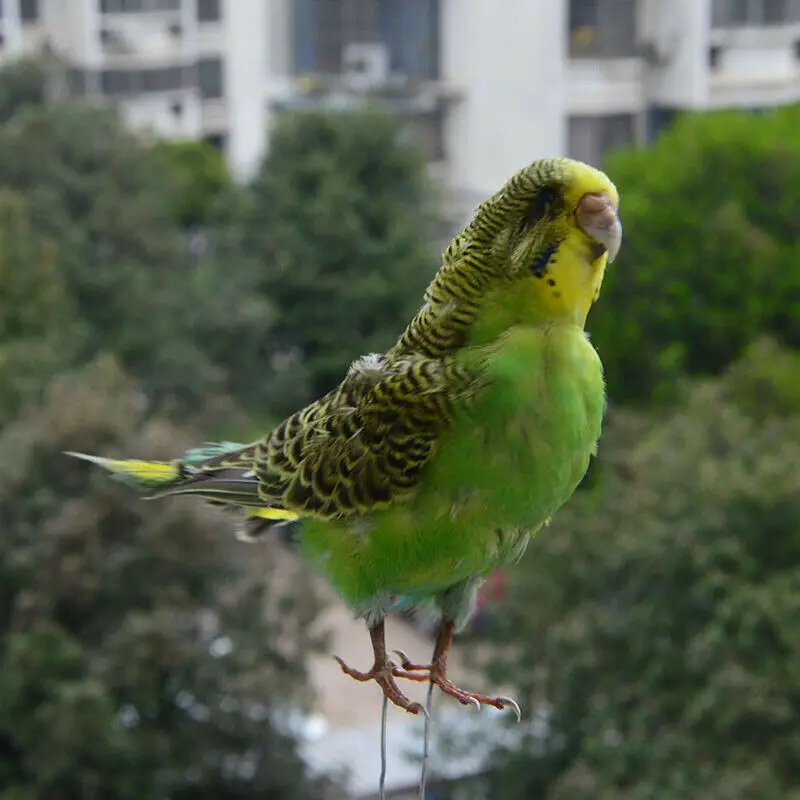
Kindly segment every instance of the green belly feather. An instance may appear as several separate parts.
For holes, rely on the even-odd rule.
[[[552,323],[544,326],[513,328],[488,347],[465,349],[462,358],[472,366],[479,365],[488,383],[469,407],[458,410],[453,424],[423,476],[418,494],[409,502],[373,513],[355,522],[305,522],[300,544],[307,556],[327,576],[345,600],[355,607],[366,607],[379,596],[394,595],[419,598],[435,594],[471,576],[484,574],[521,553],[528,536],[536,532],[572,494],[585,472],[600,435],[605,399],[601,360],[579,326]]]

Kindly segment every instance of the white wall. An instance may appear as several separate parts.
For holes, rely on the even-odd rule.
[[[800,41],[800,25],[775,28],[718,30],[711,33],[711,42],[721,48],[717,68],[709,75],[709,88],[708,105],[712,107],[763,107],[792,103],[800,101],[800,63],[794,52],[795,42]]]
[[[272,0],[227,0],[223,10],[224,40],[224,84],[229,123],[228,148],[229,163],[234,175],[247,177],[257,165],[263,153],[270,124],[267,90],[268,77],[267,44],[270,40],[270,25],[274,20],[267,7]]]
[[[504,0],[501,10],[498,0],[443,0],[443,78],[464,92],[463,100],[455,105],[446,136],[450,175],[459,188],[478,199],[498,189],[512,173],[537,158],[563,154],[565,137],[564,102],[566,3],[555,0]]]
[[[23,45],[22,34],[16,4],[10,3],[6,3],[3,9],[4,13],[0,20],[0,28],[4,41],[4,45],[0,53],[0,63],[5,60],[12,59],[22,51]]]
[[[624,113],[638,113],[644,107],[644,66],[640,58],[621,58],[619,59],[578,59],[567,63],[566,70],[566,110],[568,114],[592,115]]]
[[[99,17],[96,0],[42,0],[42,19],[49,38],[57,52],[82,65],[96,68],[100,65],[102,57],[98,35],[99,27]]]
[[[704,108],[708,101],[708,58],[711,11],[710,0],[641,0],[640,13],[640,28],[643,41],[653,41],[656,50],[665,60],[661,63],[647,68],[646,81],[646,92],[651,103],[678,108]]]

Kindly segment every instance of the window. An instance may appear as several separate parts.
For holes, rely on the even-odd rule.
[[[143,70],[141,74],[141,91],[148,92],[159,92],[175,90],[181,88],[183,83],[183,71],[181,67],[168,67]]]
[[[23,23],[27,23],[38,22],[40,15],[39,0],[20,0],[20,9],[19,7],[20,18]]]
[[[221,59],[215,58],[201,59],[197,62],[197,80],[202,98],[213,99],[220,98],[224,95],[223,86],[223,67]]]
[[[585,27],[597,28],[599,21],[599,12],[600,0],[571,0],[569,10],[569,21],[570,31],[579,30]]]
[[[603,157],[610,151],[635,142],[635,117],[631,114],[611,114],[599,116],[575,116],[570,118],[568,124],[568,156],[596,166],[601,164]]]
[[[440,73],[439,65],[440,55],[440,4],[438,0],[379,0],[377,7],[377,23],[379,40],[388,48],[390,69],[392,73],[430,79],[438,78]]]
[[[199,22],[214,22],[221,20],[221,7],[220,0],[197,0],[197,18]]]
[[[637,10],[637,0],[571,0],[569,10],[569,55],[574,58],[622,58],[636,56]]]
[[[108,69],[100,72],[100,88],[102,93],[108,95],[119,95],[128,94],[138,89],[137,82],[135,79],[136,73],[128,70]]]
[[[714,0],[712,8],[712,23],[714,27],[739,27],[779,25],[796,22],[800,22],[800,0]]]
[[[342,54],[348,44],[383,44],[388,50],[390,71],[414,77],[435,78],[439,75],[439,59],[441,0],[293,0],[294,20],[295,70],[297,74],[340,74],[342,70]]]
[[[166,67],[140,70],[107,69],[100,72],[100,87],[103,94],[114,95],[120,95],[144,92],[161,92],[172,91],[182,88],[186,83],[183,67]]]
[[[99,5],[101,13],[137,13],[153,11],[176,11],[181,9],[181,0],[99,0]]]

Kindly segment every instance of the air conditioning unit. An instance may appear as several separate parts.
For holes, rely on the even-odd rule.
[[[366,91],[385,85],[389,77],[390,70],[388,49],[381,42],[372,44],[349,44],[344,47],[342,55],[342,71],[344,80],[349,89],[356,91]]]

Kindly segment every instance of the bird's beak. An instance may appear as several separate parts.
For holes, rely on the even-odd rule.
[[[619,251],[622,240],[622,228],[615,204],[606,193],[590,193],[583,196],[579,202],[576,214],[578,224],[583,231],[596,242],[602,246],[608,254],[608,261],[613,262]]]

